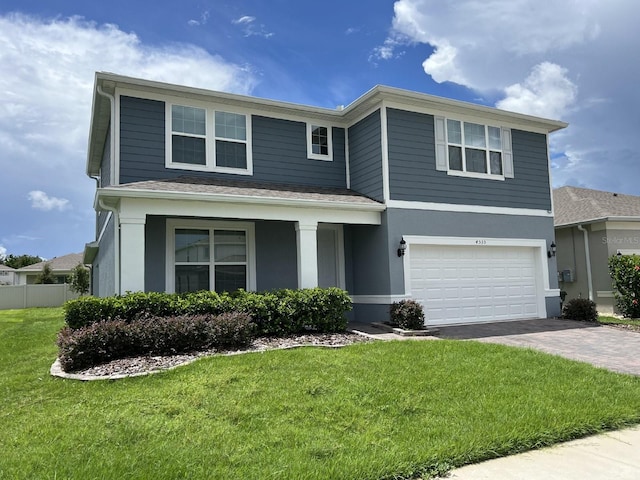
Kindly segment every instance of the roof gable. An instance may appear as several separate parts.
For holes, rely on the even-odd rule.
[[[37,263],[15,270],[19,272],[41,271],[44,265],[48,263],[52,270],[53,271],[70,271],[79,264],[81,264],[83,259],[83,253],[73,253]]]

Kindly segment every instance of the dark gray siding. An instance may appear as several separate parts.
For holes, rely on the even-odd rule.
[[[103,149],[103,153],[101,161],[100,172],[100,187],[106,187],[111,185],[111,133],[110,128],[106,136],[105,143]]]
[[[162,292],[166,291],[166,221],[165,217],[157,216],[147,216],[145,227],[145,291]]]
[[[351,266],[352,270],[348,276],[352,279],[349,293],[353,295],[389,295],[390,287],[389,262],[392,258],[386,230],[385,216],[383,213],[383,224],[379,226],[367,226],[345,225],[345,230],[348,234],[351,244],[350,252],[345,252],[346,264]]]
[[[272,183],[304,184],[329,187],[346,187],[345,132],[342,128],[333,128],[333,161],[311,160],[307,158],[306,123],[256,116],[252,116],[253,176],[236,175],[165,168],[165,106],[164,102],[122,96],[120,108],[120,183],[128,183],[153,179],[168,179],[186,175]]]
[[[396,238],[391,236],[396,234],[399,242],[400,235],[439,236],[448,236],[482,238],[506,238],[545,239],[548,245],[555,239],[554,234],[553,219],[549,217],[540,217],[452,212],[427,211],[398,209],[388,209],[387,214],[388,229],[392,244]],[[391,288],[389,293],[394,294],[404,293],[404,276],[400,261],[395,266],[392,258],[392,264],[390,269],[391,277]],[[549,273],[549,282],[550,288],[557,288],[557,276],[552,264]]]
[[[253,144],[253,167],[254,171],[253,180],[266,182],[313,185],[346,188],[345,141],[345,134],[342,128],[332,128],[333,152],[333,161],[314,160],[307,157],[306,123],[300,122],[270,118],[254,115],[252,122]]]
[[[357,192],[368,196],[379,201],[383,200],[382,156],[381,139],[380,111],[378,110],[348,129],[349,145],[349,164],[351,189]]]
[[[120,183],[126,183],[150,179],[169,178],[162,173],[165,171],[165,102],[121,96],[120,101]],[[184,171],[172,171],[172,175],[179,174],[184,175]]]
[[[388,108],[387,113],[389,156],[389,178],[391,199],[398,200],[508,207],[550,210],[551,204],[548,169],[547,140],[545,135],[516,130],[512,130],[512,136],[515,178],[502,181],[454,176],[435,169],[434,118],[430,115]]]
[[[290,222],[266,221],[257,221],[255,225],[256,249],[257,290],[262,291],[280,288],[297,288],[297,258],[296,235],[294,224]]]

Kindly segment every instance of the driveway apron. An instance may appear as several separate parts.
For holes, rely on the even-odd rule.
[[[622,373],[640,375],[640,333],[606,326],[561,319],[539,319],[497,323],[444,327],[439,328],[439,338],[467,339],[485,342],[532,348],[571,359],[590,363],[596,366]]]

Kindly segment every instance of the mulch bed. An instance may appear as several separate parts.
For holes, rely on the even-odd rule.
[[[108,377],[116,375],[136,375],[164,370],[188,363],[203,357],[222,354],[227,355],[254,352],[261,352],[269,350],[292,348],[306,346],[339,347],[358,343],[376,341],[369,337],[352,333],[340,333],[336,334],[310,334],[294,335],[286,337],[264,337],[258,338],[245,348],[225,351],[219,350],[213,350],[166,356],[144,356],[120,359],[71,373],[75,374],[96,377]]]

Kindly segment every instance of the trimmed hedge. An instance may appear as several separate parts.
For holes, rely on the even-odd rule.
[[[203,291],[185,294],[147,293],[130,293],[125,295],[101,298],[93,297],[83,297],[67,302],[64,307],[66,325],[72,329],[78,329],[107,320],[120,320],[127,323],[146,317],[161,317],[193,315],[218,315],[229,312],[243,312],[249,314],[256,325],[258,335],[284,335],[304,332],[310,330],[320,332],[340,332],[346,330],[347,320],[345,314],[352,309],[351,299],[345,291],[337,288],[316,288],[312,289],[293,290],[285,289],[261,293],[248,292],[240,290],[232,294]]]
[[[128,322],[121,319],[101,321],[75,330],[68,327],[63,328],[58,334],[59,360],[64,371],[74,371],[126,357],[144,355],[170,355],[214,348],[218,349],[239,348],[251,342],[255,332],[255,325],[248,314],[236,312],[217,315],[192,315],[176,317],[153,317],[141,318]]]

